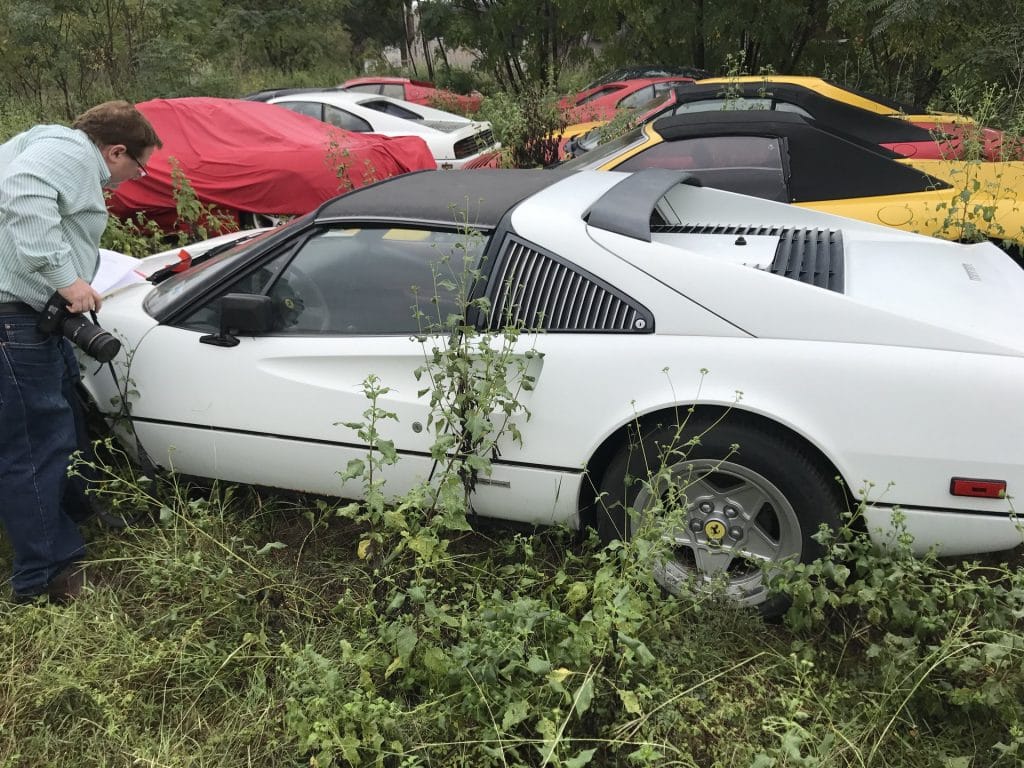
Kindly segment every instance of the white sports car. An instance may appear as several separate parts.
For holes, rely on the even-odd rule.
[[[286,89],[256,94],[247,98],[262,100],[317,119],[343,129],[356,132],[370,132],[387,136],[416,135],[426,141],[440,169],[457,169],[476,164],[501,147],[494,140],[491,124],[485,121],[476,121],[445,111],[386,96],[335,89],[316,90],[306,89]]]
[[[1024,274],[1000,249],[987,244],[966,246],[694,185],[684,172],[660,170],[624,173],[525,171],[412,173],[356,190],[285,226],[265,233],[154,284],[140,281],[109,293],[99,320],[127,342],[114,366],[136,391],[130,412],[135,434],[153,461],[186,474],[356,498],[362,484],[341,481],[338,472],[369,449],[350,427],[368,407],[360,384],[372,372],[390,389],[378,405],[399,417],[377,425],[402,456],[387,472],[387,489],[397,495],[431,473],[428,399],[413,372],[424,360],[412,306],[432,291],[434,263],[455,247],[478,261],[493,316],[541,332],[521,334],[517,344],[543,354],[532,361],[535,388],[521,396],[532,417],[518,421],[522,444],[508,440],[472,498],[480,515],[541,523],[594,524],[606,538],[623,537],[667,508],[675,511],[664,531],[674,555],[655,566],[667,588],[689,577],[725,577],[734,597],[772,612],[759,563],[814,556],[821,550],[812,537],[821,523],[835,525],[847,503],[868,500],[867,526],[882,539],[897,504],[920,550],[935,546],[952,555],[1009,549],[1022,541],[1008,496],[1024,488],[1024,341]],[[95,405],[112,417],[119,389],[107,367],[90,366],[84,382]],[[439,284],[441,310],[458,311],[444,284]],[[174,257],[156,256],[140,265],[146,275]],[[669,470],[645,480],[660,462]],[[481,329],[500,324],[477,317]]]

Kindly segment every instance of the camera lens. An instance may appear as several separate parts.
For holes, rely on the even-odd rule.
[[[108,362],[114,358],[120,350],[121,344],[116,338],[99,326],[94,324],[82,315],[70,315],[63,321],[62,332],[65,337],[91,357],[102,363]]]

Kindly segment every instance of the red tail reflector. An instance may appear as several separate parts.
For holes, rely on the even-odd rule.
[[[1005,498],[1007,487],[1006,481],[998,480],[963,478],[953,477],[950,482],[950,493],[955,496],[960,496],[990,498]]]

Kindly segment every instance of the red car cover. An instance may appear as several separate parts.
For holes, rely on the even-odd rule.
[[[152,124],[163,143],[146,164],[147,176],[121,184],[109,197],[109,212],[124,219],[141,212],[167,232],[179,227],[172,191],[172,158],[185,175],[200,201],[235,216],[242,212],[276,215],[301,215],[342,192],[404,172],[436,168],[436,163],[424,141],[418,137],[387,137],[346,131],[275,105],[245,100],[198,97],[152,100],[136,105]]]

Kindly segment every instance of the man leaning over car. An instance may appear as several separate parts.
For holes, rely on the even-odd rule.
[[[17,602],[30,602],[40,595],[61,603],[78,597],[85,579],[80,565],[86,548],[73,516],[75,504],[81,504],[66,476],[70,457],[77,445],[74,411],[69,398],[78,375],[77,364],[66,339],[38,331],[39,312],[56,290],[72,314],[100,309],[101,296],[89,285],[99,265],[98,245],[108,219],[103,190],[143,175],[150,156],[162,143],[148,120],[127,101],[111,101],[95,106],[78,117],[71,128],[57,125],[38,125],[0,145],[0,515],[13,549],[12,591]]]

